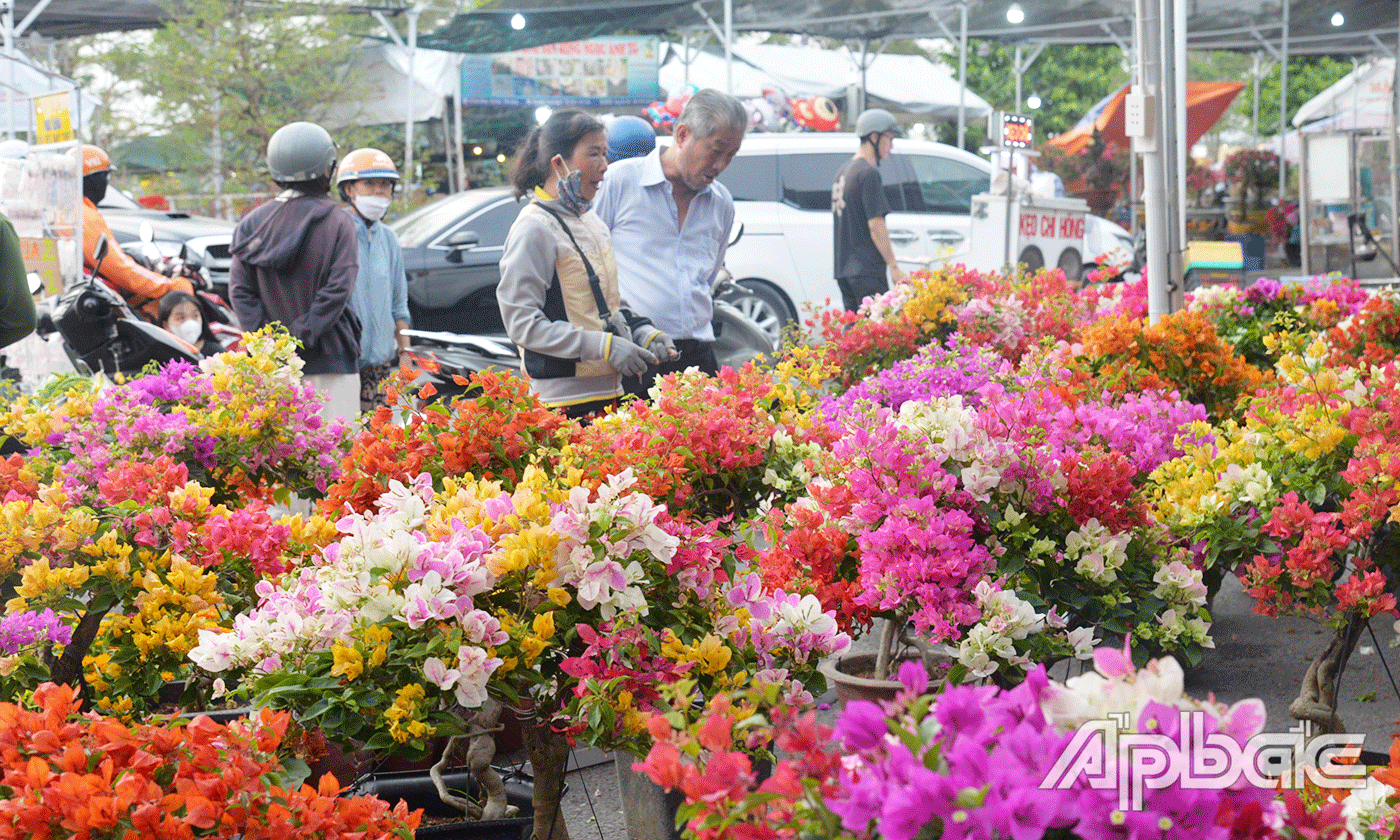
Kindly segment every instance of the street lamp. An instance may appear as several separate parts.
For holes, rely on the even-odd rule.
[[[1340,27],[1344,25],[1345,21],[1345,17],[1341,11],[1336,11],[1332,16],[1330,21],[1333,27]]]
[[[1042,103],[1041,99],[1035,91],[1027,98],[1026,103],[1027,107],[1032,110],[1039,109]]]
[[[1008,22],[1013,25],[1019,25],[1024,21],[1025,17],[1024,11],[1019,3],[1012,3],[1008,8],[1006,12],[1006,18]]]
[[[510,22],[512,29],[517,30],[522,30],[526,26],[526,21],[523,15],[517,12],[511,19]]]

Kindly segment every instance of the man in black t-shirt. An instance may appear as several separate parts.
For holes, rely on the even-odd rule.
[[[897,264],[885,219],[890,210],[877,167],[880,161],[889,157],[899,127],[893,116],[885,109],[868,109],[859,116],[855,127],[860,139],[859,151],[839,172],[833,185],[832,200],[834,231],[835,276],[842,293],[844,308],[854,312],[866,296],[882,293],[889,289],[887,277],[897,283],[904,282],[904,274]]]

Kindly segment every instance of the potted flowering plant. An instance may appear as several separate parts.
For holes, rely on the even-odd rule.
[[[462,709],[485,707],[493,694],[522,718],[525,745],[534,769],[536,837],[568,837],[557,810],[570,738],[643,752],[641,720],[659,686],[687,679],[705,694],[727,691],[748,678],[776,686],[786,696],[807,696],[805,681],[821,688],[815,662],[849,642],[812,599],[764,592],[755,580],[737,577],[734,551],[713,525],[686,525],[631,488],[634,479],[627,471],[592,491],[576,468],[553,476],[530,465],[509,493],[498,482],[445,478],[442,492],[426,472],[407,486],[391,480],[389,492],[338,524],[344,535],[319,558],[261,592],[260,608],[226,633],[204,633],[192,657],[207,669],[249,668],[255,702],[286,706],[306,725],[318,724],[347,745],[421,754],[429,736],[463,731]],[[293,633],[284,627],[287,615],[298,616]]]
[[[1279,159],[1277,153],[1268,150],[1254,149],[1242,149],[1225,158],[1224,169],[1228,180],[1239,188],[1240,208],[1261,211],[1265,209],[1267,196],[1278,188],[1279,170]]]
[[[258,579],[281,572],[320,526],[293,517],[275,521],[262,497],[322,491],[338,469],[343,428],[322,426],[314,393],[298,376],[292,340],[283,332],[268,331],[247,336],[248,354],[228,353],[203,361],[201,369],[177,361],[110,388],[95,380],[66,380],[61,394],[52,389],[18,399],[4,419],[7,429],[32,446],[27,456],[13,456],[0,471],[4,515],[17,524],[0,547],[0,572],[15,584],[10,612],[50,609],[72,631],[62,646],[41,652],[49,680],[81,687],[99,709],[135,715],[155,705],[161,685],[188,675],[184,658],[201,628],[221,625],[251,601]]]
[[[1,812],[6,836],[63,838],[114,837],[182,837],[307,838],[359,837],[368,840],[409,840],[420,819],[402,803],[394,806],[374,797],[337,797],[341,787],[330,777],[318,788],[297,785],[275,756],[288,724],[288,715],[263,712],[259,717],[222,725],[203,715],[186,722],[158,722],[130,725],[118,719],[81,711],[73,688],[45,682],[35,690],[31,707],[0,702],[0,736],[7,745],[0,767]]]
[[[898,697],[885,703],[856,702],[838,714],[834,727],[819,722],[815,712],[781,705],[769,715],[758,712],[754,691],[711,700],[702,711],[684,704],[649,723],[656,742],[646,760],[637,765],[662,786],[685,793],[681,812],[694,836],[775,837],[793,836],[913,838],[922,837],[1116,837],[1134,828],[1141,836],[1246,837],[1264,835],[1265,814],[1276,814],[1271,788],[1243,785],[1205,791],[1181,780],[1144,792],[1140,809],[1121,811],[1117,786],[1093,784],[1084,774],[1046,786],[1066,748],[1077,748],[1072,733],[1081,723],[1120,714],[1124,731],[1164,736],[1182,713],[1197,713],[1204,730],[1243,744],[1263,727],[1262,703],[1254,699],[1227,706],[1184,696],[1181,667],[1169,657],[1135,669],[1130,652],[1102,648],[1094,654],[1096,671],[1060,684],[1048,681],[1039,666],[1017,688],[957,687],[931,695],[927,673],[912,664],[900,669]],[[760,782],[742,745],[771,738],[782,751],[770,777]],[[1106,755],[1103,778],[1113,779],[1120,756]],[[1309,815],[1299,815],[1293,824],[1311,825]]]
[[[1382,368],[1337,368],[1328,363],[1329,352],[1320,338],[1303,347],[1284,354],[1277,365],[1279,385],[1248,402],[1242,423],[1226,422],[1215,429],[1213,446],[1190,446],[1181,459],[1164,463],[1155,477],[1158,517],[1185,541],[1201,544],[1212,567],[1234,568],[1262,614],[1288,613],[1314,617],[1334,632],[1330,642],[1309,668],[1290,712],[1330,732],[1341,729],[1336,713],[1336,682],[1365,625],[1374,616],[1399,614],[1393,592],[1397,558],[1388,512],[1400,497],[1381,465],[1392,458],[1391,418],[1399,377],[1393,362]]]
[[[759,555],[766,575],[812,588],[848,625],[863,626],[874,614],[896,619],[887,623],[875,676],[889,675],[896,664],[892,629],[908,621],[928,658],[937,644],[952,645],[956,662],[947,674],[952,681],[1000,674],[1013,678],[1034,662],[1066,655],[1086,655],[1096,632],[1135,635],[1144,649],[1171,650],[1194,660],[1208,641],[1204,616],[1205,587],[1185,556],[1172,551],[1150,526],[1138,493],[1142,480],[1155,466],[1181,452],[1176,441],[1190,425],[1205,420],[1204,411],[1157,394],[1085,397],[1062,393],[1070,372],[1048,361],[1018,373],[995,351],[951,342],[934,346],[826,405],[828,422],[843,432],[809,484],[809,496],[772,515],[772,545]]]

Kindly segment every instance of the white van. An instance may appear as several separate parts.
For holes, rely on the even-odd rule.
[[[736,206],[736,224],[743,223],[742,237],[727,252],[726,267],[734,278],[773,312],[746,312],[762,324],[776,316],[785,321],[804,314],[809,306],[821,307],[829,300],[839,307],[842,298],[834,278],[832,186],[836,173],[858,150],[858,137],[849,133],[749,133],[736,156],[718,179],[732,192]],[[969,252],[972,196],[989,190],[992,166],[981,157],[945,144],[900,138],[895,141],[893,154],[878,167],[892,211],[886,219],[895,253],[906,269],[963,262]],[[1087,215],[1085,242],[1086,264],[1107,251],[1120,249],[1132,254],[1131,234],[1107,220]]]

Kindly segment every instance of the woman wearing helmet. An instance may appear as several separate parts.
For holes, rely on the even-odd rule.
[[[141,311],[153,319],[157,316],[160,297],[171,291],[194,292],[191,283],[183,277],[168,277],[139,265],[118,246],[117,240],[96,205],[107,193],[110,160],[105,151],[94,145],[85,145],[81,148],[83,181],[82,229],[85,267],[90,271],[99,268],[98,275],[123,296],[132,309]],[[97,243],[104,233],[111,245],[100,266],[94,258]]]
[[[366,412],[386,403],[379,386],[401,360],[407,362],[408,338],[401,333],[410,326],[405,269],[400,245],[394,232],[380,221],[388,208],[400,177],[394,164],[387,154],[378,149],[360,148],[347,154],[338,168],[336,181],[340,197],[349,207],[349,213],[357,232],[359,269],[351,302],[361,322],[359,365],[361,411]]]
[[[336,162],[336,146],[323,127],[309,122],[293,122],[277,130],[268,142],[267,161],[273,179],[284,191],[274,199],[252,210],[236,227],[232,238],[229,289],[234,310],[244,330],[255,331],[275,321],[280,322],[303,344],[299,352],[305,377],[326,399],[321,411],[324,417],[353,420],[359,416],[359,349],[360,321],[350,303],[358,270],[355,223],[328,194]]]

